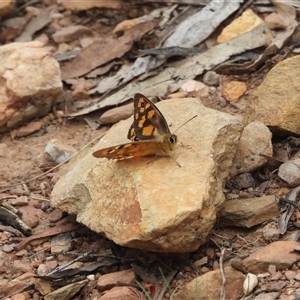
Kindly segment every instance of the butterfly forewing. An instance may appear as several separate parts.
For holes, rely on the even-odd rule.
[[[160,135],[169,134],[170,132],[168,125],[165,119],[162,114],[152,101],[151,101],[143,95],[138,92],[134,97],[134,119],[133,123],[130,128],[128,134],[128,139],[133,141],[142,140],[148,140],[153,139]]]

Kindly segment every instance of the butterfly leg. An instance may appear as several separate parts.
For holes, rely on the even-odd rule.
[[[147,164],[149,164],[154,161],[155,161],[157,157],[160,157],[158,156],[160,155],[156,154],[153,159],[147,162]],[[169,155],[169,157],[170,157],[175,161],[178,166],[178,167],[182,167],[181,166],[176,160],[173,156]]]
[[[147,164],[149,164],[154,161],[155,161],[158,156],[158,155],[157,153],[154,157],[154,158],[147,162]]]
[[[181,166],[172,155],[169,156],[175,161],[178,166],[178,167],[182,167]]]
[[[177,145],[176,147],[181,146],[182,146],[187,149],[192,149],[192,147],[190,146],[186,146],[180,141]]]

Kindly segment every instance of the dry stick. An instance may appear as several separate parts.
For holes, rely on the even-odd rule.
[[[4,192],[9,189],[16,186],[23,184],[26,184],[35,180],[49,173],[58,168],[62,165],[67,162],[74,157],[83,150],[93,143],[98,139],[102,138],[106,132],[105,132],[101,134],[96,138],[91,141],[78,151],[69,157],[68,159],[52,168],[45,172],[30,179],[16,184],[5,186],[0,186],[3,190],[0,191],[0,193]]]
[[[157,297],[154,298],[154,300],[162,300],[167,289],[170,288],[170,283],[178,272],[177,270],[173,271],[172,271],[167,278],[162,278],[164,279],[164,283],[162,288],[157,296]],[[163,274],[160,268],[159,267],[161,274]]]
[[[222,283],[220,291],[220,300],[225,300],[226,296],[226,292],[225,288],[226,278],[224,272],[223,263],[225,251],[225,248],[223,248],[221,249],[220,264],[220,270],[222,279]]]
[[[75,230],[76,228],[77,230],[79,226],[76,224],[63,224],[65,225],[61,225],[54,227],[49,228],[42,232],[28,237],[23,240],[18,244],[15,246],[15,250],[18,251],[19,251],[25,247],[28,243],[36,239],[52,236],[63,233]]]

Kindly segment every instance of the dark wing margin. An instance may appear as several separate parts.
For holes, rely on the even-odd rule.
[[[134,97],[134,119],[133,123],[130,128],[128,134],[128,138],[133,141],[142,140],[146,140],[155,138],[155,135],[162,135],[170,132],[168,125],[164,117],[160,111],[152,101],[140,93],[136,93]],[[145,128],[153,126],[153,130],[148,130],[146,131],[152,134],[145,134]]]

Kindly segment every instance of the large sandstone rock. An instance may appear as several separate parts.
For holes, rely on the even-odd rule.
[[[120,245],[156,251],[179,252],[190,252],[195,250],[206,241],[207,237],[215,223],[217,215],[224,201],[223,189],[225,180],[228,175],[241,131],[243,126],[232,116],[204,107],[199,100],[191,98],[163,101],[158,105],[173,131],[194,115],[199,115],[176,132],[178,139],[184,144],[178,146],[173,156],[181,166],[180,168],[171,157],[166,157],[131,159],[123,161],[109,161],[105,158],[97,159],[92,156],[92,151],[121,143],[126,141],[127,132],[132,122],[132,118],[122,121],[114,126],[91,152],[71,162],[62,170],[61,175],[53,190],[51,200],[52,205],[73,214],[77,214],[77,220],[89,227],[96,232],[103,234],[116,243]]]
[[[0,133],[15,127],[24,122],[37,117],[45,115],[50,111],[52,103],[62,94],[62,83],[60,77],[60,71],[59,66],[56,60],[52,58],[50,53],[45,50],[42,43],[36,41],[25,43],[12,43],[0,47],[0,80],[1,84],[0,95]]]
[[[251,97],[249,108],[245,120],[250,121],[256,120],[263,123],[271,129],[271,131],[275,132],[279,130],[284,132],[291,133],[300,134],[300,124],[299,120],[300,110],[300,100],[299,102],[300,87],[299,83],[300,77],[300,55],[284,60],[277,64],[268,74],[261,85],[256,90]]]

